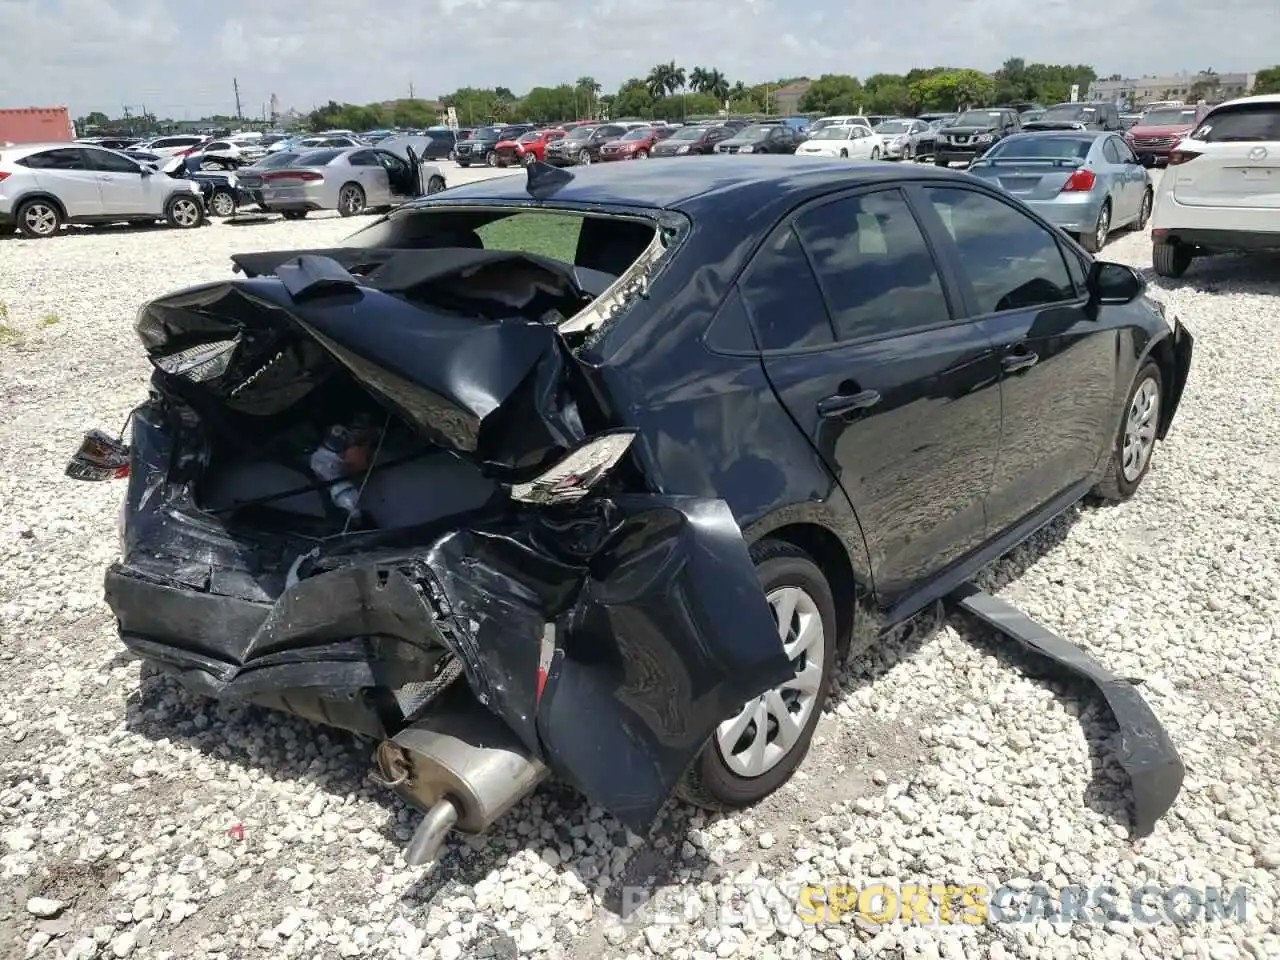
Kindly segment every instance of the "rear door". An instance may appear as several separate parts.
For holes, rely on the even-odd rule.
[[[40,188],[49,192],[60,201],[68,216],[72,218],[99,216],[102,211],[102,198],[96,172],[90,170],[82,148],[76,147],[65,147],[47,150],[33,154],[16,162],[34,170],[36,182]]]
[[[151,181],[153,177],[143,178],[140,166],[129,159],[107,151],[93,148],[85,148],[84,152],[87,168],[93,171],[96,176],[105,215],[132,216],[142,214],[153,214],[158,217],[162,212],[163,202]]]
[[[1140,210],[1150,183],[1149,175],[1133,151],[1121,136],[1112,136],[1109,140],[1113,145],[1120,162],[1122,171],[1130,190],[1132,200],[1131,215],[1136,218]]]
[[[1252,209],[1280,210],[1280,102],[1254,101],[1222,107],[1211,112],[1177,152],[1189,160],[1169,167],[1165,175],[1174,177],[1173,196],[1178,203],[1189,206],[1234,207]]]
[[[1115,410],[1118,331],[1100,326],[1087,307],[1080,262],[1071,271],[1065,257],[1080,257],[1060,241],[1056,232],[1003,198],[963,185],[912,188],[923,201],[924,215],[936,219],[944,249],[960,278],[965,314],[997,348],[1001,373],[1002,426],[997,463],[986,510],[993,537],[1090,476],[1109,443]]]
[[[1125,165],[1121,148],[1125,144],[1117,137],[1111,136],[1105,138],[1101,144],[1103,164],[1100,171],[1107,174],[1116,182],[1113,196],[1115,200],[1115,208],[1112,212],[1112,223],[1118,226],[1136,215],[1140,197],[1140,190],[1136,180],[1132,176],[1133,170]]]
[[[955,323],[950,288],[902,191],[874,188],[815,203],[779,226],[757,255],[739,286],[756,330],[766,372],[775,392],[842,484],[861,521],[880,603],[889,605],[982,542],[986,531],[983,508],[997,454],[1000,422],[999,367],[993,347],[978,323]]]
[[[392,202],[393,194],[391,182],[387,171],[373,149],[355,151],[348,156],[348,163],[353,168],[366,194],[366,202],[369,207],[376,207],[388,205]]]

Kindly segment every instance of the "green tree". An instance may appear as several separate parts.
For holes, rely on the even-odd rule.
[[[696,92],[710,94],[721,101],[729,97],[731,88],[723,73],[713,68],[704,68],[699,66],[694,68],[689,74],[688,82],[690,87]]]
[[[576,119],[575,113],[576,99],[574,88],[567,84],[563,84],[556,87],[535,87],[526,94],[522,101],[523,117],[536,122],[555,122]]]
[[[865,108],[867,112],[878,114],[904,114],[911,111],[913,104],[905,77],[894,74],[876,74],[866,79],[863,84],[865,95]]]
[[[424,100],[415,98],[396,101],[392,111],[391,120],[393,125],[398,127],[417,128],[427,127],[437,123],[438,117],[434,105]]]
[[[862,86],[856,78],[848,75],[826,74],[815,80],[799,102],[799,109],[805,113],[820,113],[824,115],[847,114],[855,114],[859,112],[863,95]]]
[[[588,75],[579,78],[574,85],[574,91],[579,102],[582,106],[586,119],[595,116],[598,95],[602,86],[592,77]]]
[[[916,81],[909,88],[910,99],[922,109],[945,110],[958,110],[973,106],[991,103],[995,96],[996,84],[992,78],[976,70],[968,69],[944,71]]]
[[[680,120],[696,116],[717,115],[721,107],[721,102],[713,94],[696,93],[675,95],[663,98],[654,102],[649,115],[654,119]]]
[[[1205,100],[1212,100],[1216,98],[1220,85],[1220,78],[1214,69],[1210,68],[1200,72],[1190,88],[1189,96],[1192,101]]]
[[[610,115],[614,120],[628,117],[651,118],[653,105],[656,99],[652,92],[651,79],[631,78],[623,83],[610,106]]]
[[[1280,64],[1256,72],[1255,81],[1252,91],[1255,95],[1280,93]]]

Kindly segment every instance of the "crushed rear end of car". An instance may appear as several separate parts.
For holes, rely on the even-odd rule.
[[[646,832],[680,776],[724,717],[789,675],[789,666],[740,530],[724,501],[664,495],[652,489],[628,451],[636,435],[609,415],[591,376],[557,323],[581,309],[617,314],[667,253],[659,230],[651,245],[609,291],[593,299],[580,288],[573,267],[541,257],[476,249],[342,249],[241,256],[236,261],[248,276],[184,290],[143,306],[136,326],[154,368],[150,397],[134,411],[129,444],[92,434],[67,469],[80,480],[127,476],[120,559],[106,573],[105,592],[125,646],[202,695],[272,707],[379,739],[380,778],[428,814],[407,854],[413,864],[431,860],[450,828],[481,832],[550,774],[563,778],[635,831]]]

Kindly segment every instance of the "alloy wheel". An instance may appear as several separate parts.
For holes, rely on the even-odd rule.
[[[1104,204],[1095,227],[1095,236],[1096,250],[1102,250],[1109,233],[1110,217],[1110,210],[1108,206]]]
[[[588,150],[584,149],[579,152],[578,161],[581,165],[589,165],[591,162],[591,156]]]
[[[199,208],[195,200],[187,198],[180,198],[174,202],[171,209],[174,222],[185,228],[194,226],[198,223],[200,216]]]
[[[355,215],[362,211],[364,204],[363,198],[358,190],[353,187],[348,187],[343,189],[340,197],[339,204],[340,212],[349,215]]]
[[[49,204],[38,202],[27,205],[23,215],[23,222],[31,233],[43,237],[52,235],[58,228],[58,215],[56,210]]]
[[[761,776],[782,761],[798,743],[819,698],[827,643],[821,613],[814,599],[802,587],[786,586],[771,591],[766,598],[773,613],[784,648],[796,671],[795,676],[747,703],[738,714],[718,726],[715,736],[717,746],[725,763],[734,774],[748,778]]]
[[[1122,446],[1121,465],[1125,480],[1131,483],[1141,476],[1149,461],[1154,447],[1159,422],[1160,388],[1153,378],[1147,377],[1135,391],[1127,413]]]
[[[214,193],[210,200],[210,207],[211,211],[215,216],[222,217],[230,217],[235,211],[235,203],[234,199],[230,194],[223,191],[219,191]]]

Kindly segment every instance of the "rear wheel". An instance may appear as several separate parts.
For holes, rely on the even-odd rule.
[[[764,540],[751,549],[760,582],[772,611],[783,646],[795,669],[795,676],[744,705],[738,712],[719,725],[676,789],[683,800],[705,808],[721,810],[745,808],[761,800],[786,782],[806,756],[834,673],[836,646],[836,624],[833,594],[821,570],[803,551],[784,541]]]
[[[592,162],[590,152],[586,149],[582,149],[578,155],[578,163],[582,165],[588,165]]]
[[[458,165],[462,168],[469,168],[470,165],[468,161],[457,160]]]
[[[1085,250],[1091,253],[1097,253],[1103,248],[1109,235],[1111,216],[1111,209],[1109,200],[1103,203],[1092,231],[1080,235],[1080,241]]]
[[[1189,267],[1193,257],[1190,249],[1184,245],[1155,241],[1153,245],[1153,263],[1155,271],[1159,276],[1176,279],[1181,277]]]
[[[366,198],[363,190],[358,184],[348,183],[341,188],[338,199],[338,211],[342,217],[348,217],[358,215],[364,212],[366,205]]]
[[[1137,219],[1134,224],[1134,229],[1141,231],[1145,229],[1149,220],[1152,211],[1153,197],[1152,190],[1149,188],[1145,190],[1142,202]]]
[[[305,210],[286,210],[282,212],[283,218],[287,220],[301,220],[306,218],[309,212]]]
[[[647,159],[649,155],[647,151],[643,148],[637,150],[634,155],[634,159],[640,160]]]
[[[840,152],[840,158],[846,159],[850,156],[847,148],[842,148]]]
[[[63,220],[61,210],[51,200],[33,199],[21,204],[16,212],[17,226],[23,235],[33,238],[45,238],[55,235],[61,227]]]
[[[880,151],[878,147],[873,147],[871,154],[871,160],[878,160],[880,157]]]
[[[537,160],[536,155],[531,152],[527,152],[522,158],[522,164],[527,167],[533,165]]]
[[[935,157],[934,162],[936,166],[941,167],[950,167],[950,162],[942,158]]]
[[[426,193],[430,195],[440,192],[446,189],[446,182],[442,177],[436,176],[432,176],[428,181]]]
[[[914,160],[914,150],[911,144],[909,143],[904,146],[902,154],[902,160],[906,161],[910,161]]]
[[[495,151],[488,151],[485,156],[485,162],[490,168],[499,166],[499,160]]]
[[[191,229],[201,226],[204,222],[204,211],[201,201],[193,195],[179,195],[170,198],[165,207],[165,218],[169,225],[181,229]]]
[[[1094,487],[1093,494],[1107,501],[1122,501],[1132,496],[1139,486],[1147,473],[1161,424],[1162,378],[1158,364],[1149,360],[1140,369],[1130,390],[1114,446],[1103,479]]]

